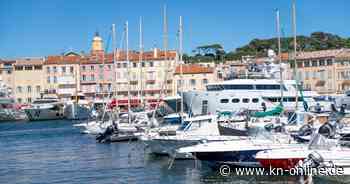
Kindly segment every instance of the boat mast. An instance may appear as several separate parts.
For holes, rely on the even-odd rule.
[[[143,40],[142,23],[142,18],[140,15],[139,26],[139,66],[139,84],[140,82],[138,93],[138,98],[139,96],[141,106],[144,107],[143,90],[143,78],[142,74],[143,70],[142,71],[143,54]]]
[[[280,31],[280,16],[278,8],[276,11],[276,25],[278,41],[278,57],[279,61],[280,75],[280,87],[281,99],[280,103],[283,104],[283,81],[282,70],[282,66],[281,49],[281,40],[280,36],[281,38]]]
[[[296,60],[297,54],[297,45],[296,28],[296,9],[295,0],[293,0],[292,9],[292,13],[293,13],[292,17],[293,27],[293,33],[294,51],[293,55],[294,63],[294,76],[296,83],[296,103],[295,110],[297,110],[298,106],[298,97],[299,85],[297,71],[297,58]]]
[[[128,123],[131,124],[131,112],[130,114],[131,107],[130,100],[131,102],[130,95],[130,68],[129,53],[128,32],[128,22],[127,20],[125,24],[126,44],[126,54],[127,70],[127,75],[128,91]]]
[[[117,78],[116,73],[116,59],[115,61],[116,55],[116,41],[115,28],[115,24],[112,24],[112,44],[113,54],[113,58],[112,63],[113,61],[114,75],[114,79],[113,84],[114,94],[115,92],[114,96],[116,97],[116,82]]]
[[[183,77],[183,49],[182,51],[183,47],[183,29],[182,20],[182,16],[180,16],[179,19],[179,52],[180,68],[180,72],[181,90],[181,106],[180,108],[181,116],[183,116],[184,111],[183,96],[183,82],[184,84]],[[180,118],[182,119],[184,118]]]
[[[164,89],[163,88],[164,92],[163,92],[166,96],[167,94],[167,83],[168,59],[168,33],[167,16],[167,7],[168,6],[164,5],[163,14],[163,44],[165,55],[165,64],[163,65],[164,71]]]

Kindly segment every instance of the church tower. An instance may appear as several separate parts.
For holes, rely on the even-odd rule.
[[[93,37],[91,49],[91,53],[92,55],[99,54],[103,54],[104,52],[103,45],[103,41],[101,37],[100,37],[98,32],[96,32],[94,37]]]

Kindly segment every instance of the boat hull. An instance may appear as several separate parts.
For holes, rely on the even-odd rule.
[[[257,149],[255,150],[234,151],[220,152],[201,152],[191,153],[193,154],[195,158],[200,160],[204,163],[213,168],[217,168],[221,166],[222,165],[227,165],[241,167],[259,167],[261,166],[259,162],[255,159],[255,155],[260,151],[262,151],[262,149]]]
[[[58,111],[53,110],[49,109],[26,109],[24,110],[27,116],[30,121],[48,120],[50,120],[63,119],[64,117],[63,113],[61,113]]]
[[[65,117],[70,120],[85,120],[89,118],[90,116],[90,110],[89,108],[79,104],[69,104],[67,105],[66,106],[64,112]]]

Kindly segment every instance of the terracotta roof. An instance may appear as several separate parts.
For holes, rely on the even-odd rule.
[[[336,57],[336,60],[349,60],[350,58],[350,49],[344,49],[343,51],[339,53]]]
[[[69,55],[71,56],[48,56],[45,61],[46,66],[47,65],[54,64],[79,64],[82,57],[80,56],[75,56]]]
[[[198,74],[209,73],[213,73],[214,71],[215,70],[211,67],[207,67],[196,64],[184,64],[186,65],[182,65],[182,72],[184,74]],[[175,74],[179,74],[181,73],[180,71],[180,67],[181,65],[180,65],[176,67]]]
[[[22,65],[20,66],[33,65],[43,65],[44,63],[44,59],[38,58],[33,59],[31,58],[26,58],[24,59],[19,59],[15,61],[17,62],[13,65],[17,66]]]
[[[341,53],[344,49],[335,49],[331,50],[323,50],[319,51],[305,52],[298,52],[297,55],[297,59],[301,60],[306,59],[312,59],[321,58],[334,57]]]
[[[93,54],[86,56],[73,55],[65,56],[48,56],[46,59],[45,64],[102,64],[103,62],[107,64],[109,63],[113,63],[113,53],[106,53],[108,54],[100,53],[95,53],[97,54]],[[165,55],[166,53],[163,51],[157,51],[157,53],[156,57],[153,56],[155,56],[153,51],[148,51],[150,52],[144,52],[143,55],[143,61],[163,60],[166,58]],[[135,62],[139,61],[139,57],[140,53],[135,51],[129,51],[129,61]],[[120,61],[126,61],[126,52],[122,51],[121,51],[117,54],[117,62]],[[171,60],[171,59],[175,59],[177,55],[176,51],[168,51],[167,54],[167,58]]]

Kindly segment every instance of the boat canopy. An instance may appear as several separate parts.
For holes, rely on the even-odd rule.
[[[279,105],[268,111],[260,112],[256,112],[251,116],[254,117],[259,117],[274,116],[279,116],[284,110],[283,106],[280,103]]]

